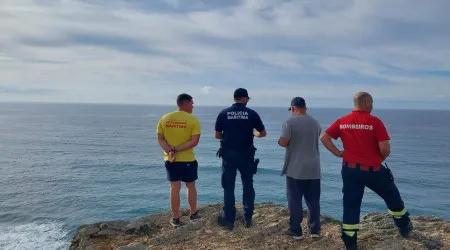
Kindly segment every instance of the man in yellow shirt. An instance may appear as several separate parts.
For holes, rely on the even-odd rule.
[[[194,221],[200,218],[199,214],[196,208],[197,198],[197,194],[195,182],[198,178],[198,164],[194,152],[194,147],[198,145],[201,132],[200,122],[196,117],[192,115],[193,107],[194,102],[192,96],[184,93],[178,96],[177,101],[178,110],[166,114],[159,120],[157,128],[158,143],[164,151],[164,160],[167,173],[167,179],[171,182],[170,195],[170,200],[173,217],[170,222],[175,227],[181,226],[179,213],[180,199],[181,181],[185,182],[187,190],[187,197],[190,209],[190,221]]]

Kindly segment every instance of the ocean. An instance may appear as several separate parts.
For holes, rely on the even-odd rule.
[[[169,210],[169,184],[166,179],[161,150],[156,141],[156,124],[163,114],[175,110],[175,106],[157,106],[94,104],[58,104],[0,103],[0,249],[67,249],[78,226],[99,221],[134,218],[163,210]],[[450,219],[450,167],[450,111],[408,110],[378,110],[376,106],[373,113],[383,120],[391,136],[392,153],[387,162],[394,174],[396,182],[407,207],[412,215],[434,215]],[[279,176],[283,163],[284,149],[277,145],[282,122],[291,115],[286,108],[263,108],[248,106],[259,112],[269,135],[265,138],[255,138],[260,167],[255,178],[256,202],[269,202],[287,204],[285,192],[285,177]],[[195,152],[199,163],[198,204],[222,203],[223,195],[220,183],[221,161],[215,156],[219,143],[213,136],[216,116],[223,107],[195,107],[194,114],[200,119],[203,133]],[[322,189],[321,204],[322,213],[341,219],[342,213],[342,185],[340,173],[340,160],[332,155],[321,144],[322,178]],[[323,131],[337,118],[351,111],[351,109],[334,109],[310,108],[308,113],[320,121]],[[362,205],[362,213],[387,211],[383,200],[367,188]],[[237,176],[236,199],[239,203],[242,196],[242,184]],[[185,187],[182,188],[182,206],[187,207]]]

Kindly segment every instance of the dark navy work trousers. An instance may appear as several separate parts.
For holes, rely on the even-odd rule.
[[[286,178],[286,184],[288,204],[290,215],[290,230],[297,233],[302,234],[301,223],[303,219],[303,212],[302,201],[304,196],[308,211],[308,224],[311,234],[320,234],[321,225],[320,224],[320,200],[321,186],[320,179],[305,180],[295,179],[288,176]]]
[[[365,187],[367,187],[373,191],[383,199],[388,209],[389,214],[392,216],[397,227],[402,228],[408,226],[410,219],[398,189],[394,182],[394,178],[390,170],[382,165],[379,171],[365,171],[358,168],[349,168],[344,162],[342,167],[343,191],[343,215],[342,236],[345,243],[350,245],[356,243],[357,237],[357,232],[359,231],[360,213],[360,209]]]
[[[253,214],[254,208],[255,192],[253,186],[253,172],[252,165],[254,157],[248,154],[244,154],[238,151],[230,151],[228,150],[223,152],[222,157],[222,174],[221,183],[224,190],[224,208],[223,206],[224,219],[230,222],[234,222],[236,217],[235,198],[235,184],[237,172],[239,170],[243,187],[243,195],[242,200],[244,212],[244,215],[247,220],[251,220]]]

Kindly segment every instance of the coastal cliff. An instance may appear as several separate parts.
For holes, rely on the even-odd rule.
[[[162,212],[139,218],[135,220],[103,222],[79,227],[71,243],[70,250],[93,249],[141,250],[148,249],[345,249],[340,237],[340,221],[327,216],[322,216],[322,234],[320,238],[310,238],[308,232],[305,219],[302,224],[306,237],[302,240],[296,240],[282,234],[288,227],[289,217],[287,207],[268,203],[256,204],[252,228],[245,228],[242,223],[241,205],[237,205],[238,212],[234,230],[230,231],[217,226],[216,219],[223,204],[216,204],[199,207],[200,214],[202,219],[191,224],[188,219],[189,211],[182,208],[182,226],[174,229],[169,223],[171,212]],[[400,236],[388,214],[370,213],[361,217],[361,229],[359,233],[359,249],[450,249],[450,222],[437,217],[425,216],[412,216],[414,230],[411,236],[405,239]],[[306,219],[306,209],[304,211]]]

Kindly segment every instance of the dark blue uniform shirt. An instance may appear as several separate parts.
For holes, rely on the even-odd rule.
[[[223,110],[218,115],[215,126],[215,130],[223,133],[223,144],[222,148],[225,150],[242,149],[249,149],[253,144],[254,135],[253,134],[253,130],[255,129],[260,132],[264,130],[265,128],[257,112],[240,103],[235,103],[230,107]]]

